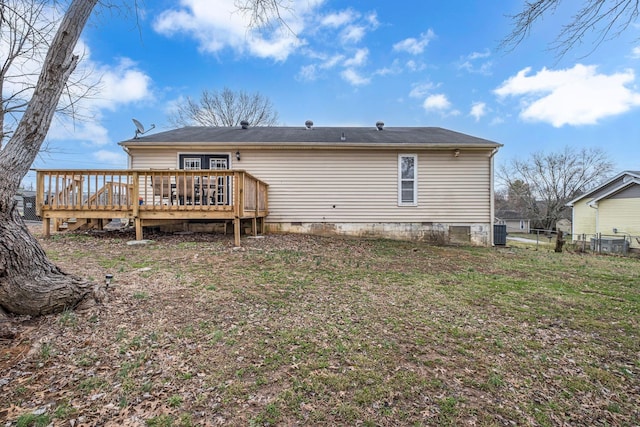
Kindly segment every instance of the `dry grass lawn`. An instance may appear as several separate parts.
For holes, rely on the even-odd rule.
[[[418,243],[270,234],[261,239],[243,238],[243,249],[234,249],[231,235],[152,235],[153,245],[127,246],[133,234],[60,234],[42,243],[50,257],[68,272],[102,281],[106,273],[114,275],[107,304],[89,313],[68,312],[36,319],[21,319],[17,339],[0,342],[0,426],[176,426],[359,425],[370,426],[513,425],[556,426],[563,425],[636,426],[640,424],[640,259],[514,248],[436,247]]]

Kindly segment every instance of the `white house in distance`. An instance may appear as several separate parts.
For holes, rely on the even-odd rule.
[[[245,171],[268,185],[268,213],[264,224],[267,231],[387,237],[414,240],[428,240],[444,236],[447,240],[488,246],[493,243],[494,204],[493,189],[493,157],[503,144],[437,127],[385,127],[381,121],[370,127],[316,127],[308,120],[303,127],[251,127],[244,123],[242,127],[187,127],[134,138],[119,143],[128,155],[128,167],[132,170],[191,170],[224,169]]]
[[[624,171],[595,188],[570,201],[567,205],[572,207],[572,237],[574,241],[581,240],[588,240],[598,235],[605,236],[610,239],[628,239],[631,250],[640,250],[640,171]]]

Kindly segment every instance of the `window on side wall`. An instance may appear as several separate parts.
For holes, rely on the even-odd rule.
[[[401,154],[398,158],[398,206],[417,206],[417,156],[413,154]]]

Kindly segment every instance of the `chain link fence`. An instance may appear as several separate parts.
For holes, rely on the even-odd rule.
[[[627,233],[605,234],[601,233],[572,235],[568,233],[563,233],[562,238],[573,250],[583,252],[590,252],[602,254],[614,254],[621,255],[640,254],[640,236],[631,235]],[[539,243],[552,244],[557,240],[557,230],[532,229],[530,233],[532,235],[531,240],[535,241],[537,246]]]
[[[633,251],[638,252],[640,244],[640,236],[635,236],[620,233],[611,235],[600,233],[594,234],[582,234],[575,236],[574,243],[579,250],[608,254],[628,255]]]

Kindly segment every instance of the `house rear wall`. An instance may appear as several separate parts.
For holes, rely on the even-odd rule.
[[[380,235],[399,238],[422,239],[433,237],[433,233],[443,232],[448,236],[451,229],[456,228],[455,236],[460,240],[460,227],[468,227],[468,242],[485,245],[491,244],[491,166],[490,151],[462,151],[458,157],[454,157],[452,151],[345,150],[326,149],[308,150],[285,149],[279,150],[262,150],[240,149],[241,161],[234,160],[235,147],[231,150],[227,147],[188,150],[130,149],[132,156],[131,167],[135,169],[158,168],[177,168],[179,153],[226,153],[231,155],[232,168],[245,170],[269,184],[269,212],[267,224],[269,230],[366,235]],[[417,154],[418,206],[398,206],[398,154]]]

